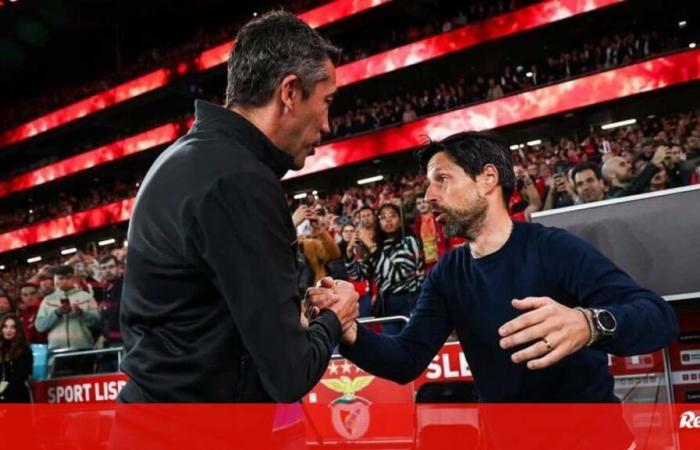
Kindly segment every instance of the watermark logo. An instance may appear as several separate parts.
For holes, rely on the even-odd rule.
[[[700,416],[698,416],[692,411],[685,411],[680,417],[680,425],[679,425],[681,429],[685,428],[692,429],[696,428],[700,428]]]

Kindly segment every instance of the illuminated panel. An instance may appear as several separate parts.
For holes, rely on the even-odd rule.
[[[134,205],[135,199],[128,199],[74,214],[62,217],[0,235],[0,252],[3,252],[68,236],[85,231],[128,220]]]
[[[576,79],[423,119],[381,131],[325,145],[316,149],[315,155],[307,159],[303,170],[289,173],[286,178],[292,178],[401,151],[419,146],[423,142],[422,137],[428,135],[433,139],[441,139],[458,131],[492,129],[567,111],[646,92],[686,82],[700,79],[700,50],[694,50],[652,60]]]
[[[621,2],[624,0],[561,0],[559,1],[546,1],[451,31],[409,44],[344,65],[337,70],[337,87],[344,86],[452,53],[464,50],[482,43],[539,27]]]
[[[10,130],[0,133],[0,146],[7,146],[21,141],[117,104],[162,87],[177,77],[192,72],[209,68],[222,63],[226,61],[233,42],[229,42],[203,52],[192,61],[184,61],[178,64],[172,69],[163,68],[147,74],[140,77],[47,114]],[[323,26],[388,2],[392,0],[337,0],[304,13],[299,16],[315,27]]]
[[[290,173],[284,179],[292,178],[390,154],[417,147],[422,144],[424,136],[428,135],[434,139],[441,139],[456,132],[467,130],[483,130],[496,128],[659,89],[700,79],[700,50],[693,50],[632,65],[553,85],[419,120],[400,126],[329,144],[318,148],[315,155],[308,158],[304,170]],[[99,227],[128,220],[132,205],[131,199],[0,235],[0,253],[62,237]]]
[[[318,28],[342,20],[342,19],[381,5],[387,3],[392,0],[357,0],[351,1],[341,0],[337,0],[299,15],[298,17],[314,28]],[[200,56],[195,59],[195,65],[198,70],[205,70],[227,62],[234,41],[220,45],[204,52]]]
[[[337,71],[338,87],[350,84],[451,53],[459,51],[486,41],[504,37],[607,6],[619,3],[624,0],[550,0],[540,3],[444,34],[433,37],[341,66]],[[228,42],[203,52],[193,60],[180,62],[172,69],[163,69],[84,100],[0,134],[0,146],[7,146],[134,97],[161,87],[176,77],[189,73],[208,69],[226,62],[234,42]],[[315,26],[322,26],[382,4],[391,0],[339,0],[305,13],[299,16]],[[124,87],[145,78],[154,78],[158,81],[133,92],[124,93]]]
[[[167,83],[170,78],[170,71],[166,69],[160,69],[98,94],[72,104],[5,132],[0,135],[0,145],[5,146],[31,137],[107,108],[111,106],[159,88]]]
[[[0,181],[0,198],[12,193],[27,189],[103,164],[114,161],[157,146],[171,142],[184,133],[187,128],[187,121],[175,123],[170,123],[122,140],[114,142],[98,148],[26,173],[6,181]]]

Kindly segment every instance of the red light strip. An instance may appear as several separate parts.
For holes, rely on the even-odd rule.
[[[20,229],[0,235],[0,252],[21,248],[27,246],[60,238],[128,220],[134,205],[135,199],[131,198],[70,215],[58,218],[32,226]]]
[[[340,87],[437,58],[487,42],[529,30],[622,2],[624,0],[562,0],[558,1],[545,1],[471,25],[431,37],[353,62],[338,68],[337,73],[337,86]]]
[[[187,130],[189,121],[183,121],[166,124],[131,137],[108,144],[98,148],[26,173],[6,181],[0,181],[0,198],[12,193],[28,189],[103,164],[114,161],[151,148],[174,141]]]
[[[474,46],[482,42],[503,37],[619,3],[624,0],[549,0],[444,34],[427,39],[341,66],[337,71],[338,87],[350,84]],[[0,134],[0,147],[18,142],[114,105],[163,86],[177,77],[190,73],[205,70],[226,62],[234,42],[228,42],[203,52],[191,61],[183,61],[173,69],[162,69],[142,77],[58,110]],[[322,26],[385,3],[391,0],[338,0],[299,16],[314,26]],[[140,89],[133,89],[139,83],[148,84]]]
[[[415,121],[404,125],[322,146],[316,149],[315,155],[307,159],[304,170],[289,173],[284,179],[288,179],[394,153],[421,145],[423,137],[427,135],[434,139],[441,139],[457,131],[493,129],[629,96],[651,91],[678,84],[700,79],[700,50],[692,50],[568,81]]]
[[[192,61],[182,61],[174,69],[164,68],[151,72],[140,77],[47,114],[7,131],[0,133],[0,147],[19,142],[83,117],[93,114],[117,104],[162,87],[177,77],[193,72],[204,70],[226,61],[233,43],[232,41],[203,52]],[[391,1],[392,0],[336,0],[304,13],[299,16],[312,26],[317,27],[326,25]]]
[[[290,173],[285,180],[414,148],[422,143],[422,137],[428,135],[437,140],[461,130],[480,130],[493,129],[613,100],[656,90],[700,79],[700,50],[692,50],[584,77],[419,120],[408,124],[329,144],[318,148],[314,157],[308,158],[304,170]],[[133,203],[130,199],[13,231],[0,235],[0,253],[128,220]]]

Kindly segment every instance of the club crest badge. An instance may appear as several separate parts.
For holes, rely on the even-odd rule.
[[[366,399],[357,396],[356,393],[367,387],[374,380],[375,376],[360,376],[353,378],[344,375],[336,379],[327,379],[321,380],[322,384],[328,388],[343,395],[331,402],[330,407],[332,411],[332,422],[335,429],[342,437],[352,440],[360,438],[365,435],[369,427],[370,421],[370,413],[369,406],[371,403]]]

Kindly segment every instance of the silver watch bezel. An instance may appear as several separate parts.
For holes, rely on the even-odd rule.
[[[601,335],[607,336],[612,335],[616,332],[617,328],[617,321],[614,315],[607,310],[603,309],[593,309],[593,315],[594,323],[597,329]],[[614,326],[610,329],[606,328],[601,322],[599,317],[602,312],[609,314],[612,319]]]

